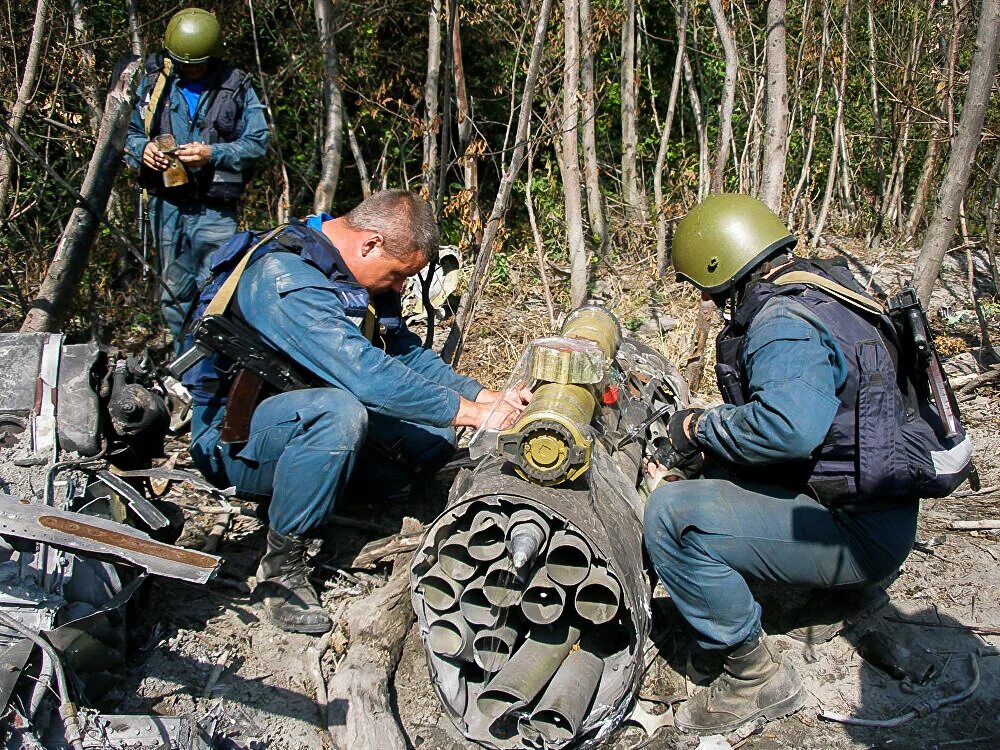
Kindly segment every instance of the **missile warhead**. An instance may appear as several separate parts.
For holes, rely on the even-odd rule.
[[[510,554],[514,569],[522,576],[526,567],[532,563],[541,552],[545,544],[549,525],[547,520],[534,510],[525,508],[514,512],[511,516],[507,531],[507,548]]]

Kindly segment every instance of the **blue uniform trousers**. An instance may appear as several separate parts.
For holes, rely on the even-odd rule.
[[[240,496],[269,501],[268,518],[270,526],[283,535],[305,535],[323,525],[350,482],[353,490],[376,499],[404,486],[416,473],[436,470],[450,458],[455,448],[454,429],[419,425],[369,412],[350,392],[334,388],[316,388],[275,395],[262,401],[253,414],[249,439],[245,445],[219,445],[218,407],[196,407],[192,428],[191,455],[199,469],[218,486],[235,486]],[[374,440],[402,458],[395,462],[370,446]]]
[[[160,288],[161,309],[165,320],[174,338],[176,349],[180,344],[180,332],[186,314],[200,287],[210,275],[212,253],[235,234],[237,227],[235,206],[209,205],[194,203],[175,204],[151,195],[149,201],[150,230],[157,249],[159,261],[159,273],[181,304],[175,304],[165,289]]]
[[[705,478],[667,483],[652,493],[645,507],[644,541],[655,569],[682,616],[696,631],[698,644],[709,650],[735,646],[760,632],[760,607],[749,590],[746,578],[819,589],[856,588],[880,580],[894,572],[908,555],[916,535],[917,503],[888,510],[851,513],[828,509],[809,496],[777,486]]]

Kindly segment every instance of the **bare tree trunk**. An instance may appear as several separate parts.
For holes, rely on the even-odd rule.
[[[820,104],[822,98],[825,66],[829,40],[829,25],[830,15],[827,8],[822,9],[823,21],[817,83],[809,129],[806,148],[799,177],[790,202],[787,218],[788,226],[792,229],[796,208],[804,191],[806,206],[810,203],[810,190],[807,186],[811,173],[811,164],[815,142]]]
[[[876,55],[874,17],[872,6],[873,0],[867,0],[866,9],[868,36],[868,61],[873,130],[873,154],[875,162],[875,188],[877,193],[881,194],[883,190],[885,177],[885,169],[882,145],[883,132],[881,115],[880,100],[876,71],[877,59]]]
[[[579,131],[579,82],[580,64],[579,31],[580,27],[579,0],[564,0],[564,60],[561,132],[562,138],[564,203],[568,250],[571,270],[571,300],[573,308],[586,301],[588,273],[587,250],[583,229],[581,179],[578,149]]]
[[[346,127],[350,148],[355,161],[356,168],[358,169],[362,193],[363,198],[368,198],[372,194],[368,169],[355,133],[355,132],[348,121]]]
[[[90,160],[81,190],[85,204],[74,209],[66,225],[38,293],[21,327],[21,332],[51,332],[57,330],[80,281],[116,176],[121,167],[124,141],[133,106],[132,83],[136,73],[142,66],[138,59],[126,66],[108,95],[94,153]]]
[[[90,30],[83,15],[83,8],[81,0],[69,0],[75,39],[80,56],[80,65],[74,76],[90,114],[92,129],[96,135],[103,115],[96,79],[96,63],[94,43]]]
[[[783,192],[786,160],[788,117],[787,57],[785,27],[786,0],[769,0],[767,11],[767,99],[765,144],[759,198],[775,212],[780,212]]]
[[[840,140],[838,136],[843,120],[844,101],[846,97],[846,88],[849,46],[848,39],[850,8],[850,0],[845,0],[843,21],[841,27],[842,44],[841,57],[841,67],[839,85],[835,87],[837,99],[837,106],[832,134],[833,147],[829,167],[824,197],[816,223],[812,240],[812,247],[818,247],[822,234],[832,198],[840,154]]]
[[[132,54],[142,57],[143,52],[143,48],[139,32],[138,9],[138,0],[128,0],[127,5],[129,28],[129,34]]]
[[[15,100],[12,106],[7,124],[12,131],[18,132],[34,92],[44,40],[47,9],[47,0],[37,0],[33,27],[24,69]],[[11,183],[13,168],[12,152],[13,144],[8,141],[0,151],[0,219],[5,218]]]
[[[730,142],[732,138],[732,120],[738,71],[738,58],[734,34],[728,20],[721,0],[708,0],[710,5],[721,43],[725,53],[725,73],[720,114],[719,137],[716,145],[715,160],[711,175],[710,192],[722,192],[724,188],[724,174],[726,163],[729,157]]]
[[[597,236],[599,244],[598,255],[604,255],[608,242],[608,232],[605,215],[604,197],[601,190],[596,141],[596,99],[595,94],[593,34],[591,18],[590,0],[580,0],[581,58],[581,89],[583,109],[582,140],[584,159],[584,177],[587,194],[587,213],[589,220],[591,234]]]
[[[964,196],[974,162],[996,73],[998,50],[1000,39],[1000,0],[983,0],[977,34],[975,51],[972,61],[962,114],[940,190],[934,215],[926,233],[914,272],[914,283],[922,303],[927,306],[945,254],[954,235],[957,212]]]
[[[325,133],[320,176],[314,195],[313,208],[314,213],[329,212],[335,196],[341,170],[344,126],[344,108],[342,92],[339,86],[339,68],[334,34],[335,26],[333,0],[314,0],[314,10],[323,60],[324,81]]]
[[[635,0],[625,0],[623,21],[621,31],[621,57],[620,82],[622,146],[622,191],[627,214],[631,220],[646,223],[645,201],[638,181],[637,156],[638,138],[637,111],[636,38],[636,15]]]
[[[463,294],[447,339],[442,350],[442,358],[454,366],[458,365],[462,352],[464,334],[472,320],[481,282],[485,275],[492,256],[493,246],[498,230],[507,210],[514,181],[524,162],[533,102],[552,4],[552,0],[541,0],[539,15],[535,25],[531,56],[521,99],[515,142],[510,161],[502,177],[491,213],[484,230],[483,239],[466,290]]]
[[[654,195],[656,215],[656,276],[662,276],[666,263],[666,239],[667,231],[662,182],[670,136],[680,85],[681,72],[686,48],[688,0],[680,0],[681,6],[678,12],[677,23],[678,29],[676,53],[667,110],[661,133],[654,175]]]
[[[482,222],[479,202],[478,153],[472,143],[473,125],[472,115],[466,85],[460,26],[461,16],[461,6],[456,3],[452,37],[452,48],[458,124],[459,148],[463,170],[463,185],[469,199],[469,211],[465,221],[468,228],[472,244],[480,244],[482,236]]]
[[[525,182],[525,203],[536,251],[536,256],[539,270],[539,274],[550,323],[553,330],[556,324],[555,311],[546,269],[546,260],[543,240],[537,224],[532,197],[532,183],[533,161],[535,146],[530,140],[530,131],[529,134],[529,144],[527,152],[527,176]]]
[[[942,123],[936,120],[932,125],[923,166],[915,188],[915,192],[905,227],[904,240],[908,241],[914,239],[924,214],[930,193],[931,185],[940,154],[940,138]],[[942,116],[947,120],[949,142],[954,136],[954,76],[958,53],[960,18],[956,11],[953,17],[953,28],[948,50],[944,84],[941,88],[939,104]]]
[[[285,223],[289,220],[291,202],[290,191],[290,182],[280,143],[280,139],[274,125],[274,117],[270,102],[267,83],[264,77],[260,53],[253,0],[248,0],[248,6],[251,23],[258,77],[261,89],[261,98],[268,120],[271,125],[271,130],[269,143],[274,149],[278,159],[282,176],[281,195],[278,206],[277,223]]]
[[[441,0],[431,0],[428,18],[428,40],[427,69],[424,90],[425,112],[423,128],[423,186],[428,200],[434,201],[436,196],[437,135],[440,125],[438,117],[439,101],[439,84],[441,60],[441,17],[442,5]]]
[[[993,166],[990,172],[990,180],[993,186],[993,194],[987,210],[986,223],[986,249],[990,272],[995,294],[1000,294],[1000,268],[997,263],[997,226],[1000,219],[1000,147],[998,147]]]
[[[687,49],[683,50],[683,72],[685,83],[695,122],[698,137],[699,157],[699,179],[698,196],[699,202],[707,193],[710,180],[708,165],[708,146],[707,125],[701,103]]]

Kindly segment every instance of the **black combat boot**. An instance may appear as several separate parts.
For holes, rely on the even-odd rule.
[[[761,635],[746,642],[725,658],[723,673],[707,688],[701,690],[680,706],[675,715],[675,725],[683,731],[701,734],[724,734],[758,718],[775,719],[793,713],[804,705],[806,694],[796,671],[773,653],[765,637]]]
[[[321,605],[308,577],[309,570],[306,564],[306,555],[309,545],[309,540],[294,536],[284,536],[269,527],[267,535],[267,548],[256,574],[257,585],[254,593],[262,600],[271,622],[286,631],[311,634],[321,634],[331,629],[331,620]]]
[[[890,598],[880,585],[876,584],[861,589],[841,590],[817,590],[812,593],[804,606],[792,615],[795,627],[786,627],[768,631],[782,633],[794,639],[811,645],[825,643],[831,640],[852,625],[871,616],[888,603]]]

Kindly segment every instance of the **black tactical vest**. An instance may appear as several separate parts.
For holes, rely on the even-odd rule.
[[[203,99],[195,114],[200,126],[204,142],[208,144],[233,142],[240,137],[243,127],[243,105],[246,89],[250,83],[250,74],[221,62],[212,62]],[[191,173],[192,179],[187,185],[170,188],[164,187],[161,174],[142,165],[140,183],[151,193],[176,203],[190,201],[204,201],[228,204],[235,203],[252,177],[252,170],[235,173],[206,164]],[[172,73],[156,105],[150,137],[172,132],[169,101],[172,88],[177,82],[176,73]],[[156,79],[163,71],[163,55],[155,54],[146,59],[145,76],[148,81],[147,91],[151,91]]]

